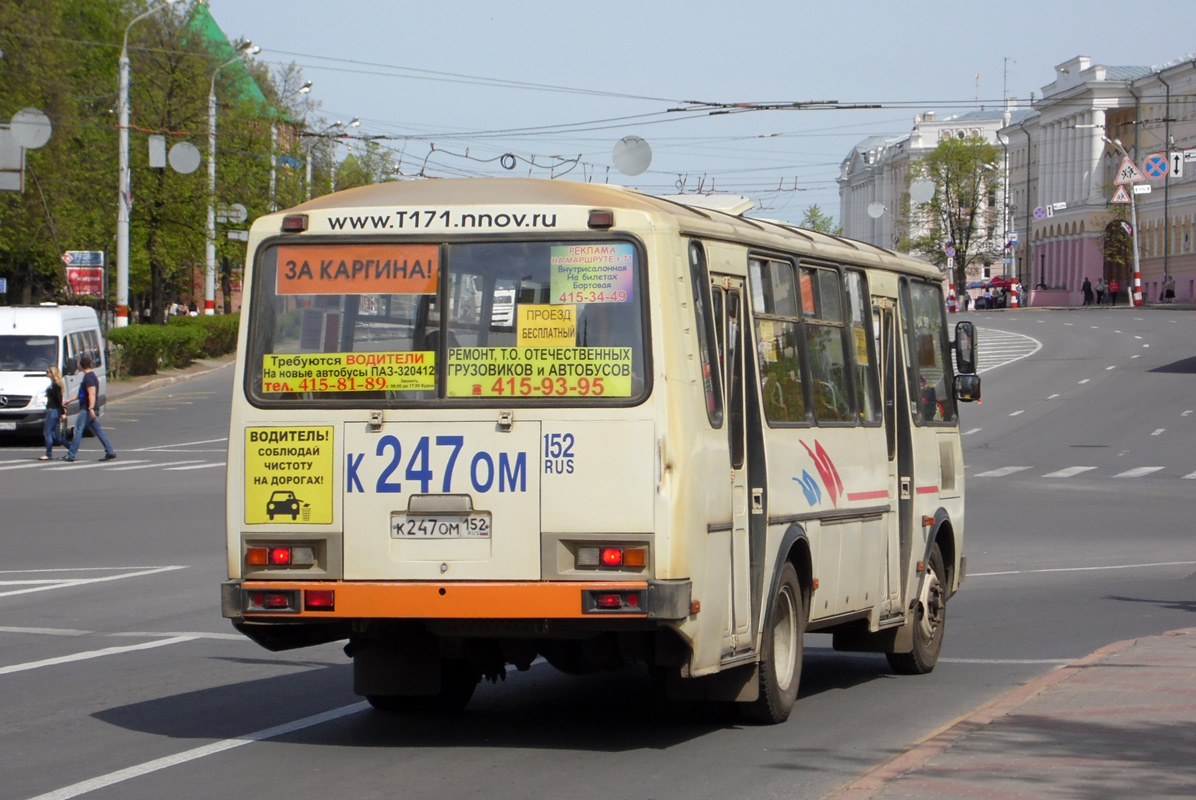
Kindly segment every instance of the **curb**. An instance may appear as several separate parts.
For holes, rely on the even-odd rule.
[[[120,388],[123,390],[114,393],[112,383],[109,389],[109,403],[119,402],[127,398],[136,396],[152,390],[179,383],[229,367],[233,366],[236,360],[230,360],[222,363],[216,362],[216,366],[177,375],[158,377],[136,386],[130,386],[124,391],[121,382],[113,382],[116,388]],[[205,366],[214,362],[204,361]]]
[[[1100,648],[1090,654],[1017,687],[948,723],[919,740],[908,750],[893,757],[824,796],[829,800],[869,800],[895,780],[922,767],[961,739],[991,723],[996,719],[1008,715],[1054,685],[1067,680],[1082,669],[1129,649],[1144,639],[1189,635],[1196,635],[1196,628],[1185,628],[1165,632],[1159,635],[1134,638],[1113,643]]]

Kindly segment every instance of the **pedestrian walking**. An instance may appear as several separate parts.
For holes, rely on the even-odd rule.
[[[1175,294],[1175,281],[1173,276],[1168,275],[1164,283],[1163,302],[1169,304],[1174,302]]]
[[[1102,275],[1098,279],[1095,285],[1096,300],[1096,304],[1101,305],[1104,303],[1106,290],[1106,284]]]
[[[1089,279],[1085,277],[1082,285],[1083,301],[1083,306],[1088,306],[1093,304],[1094,295],[1092,285]]]
[[[991,289],[986,286],[983,291],[984,309],[989,310],[993,308],[993,295]]]
[[[97,411],[98,388],[99,380],[92,370],[92,360],[88,355],[81,355],[78,363],[84,374],[80,386],[79,394],[80,410],[75,424],[74,437],[63,460],[70,462],[74,462],[86,430],[90,428],[105,449],[105,454],[100,461],[114,460],[117,456],[101,425]]]
[[[1117,297],[1120,287],[1119,282],[1114,278],[1108,283],[1108,292],[1111,306],[1115,306],[1117,301]]]
[[[44,422],[43,431],[46,450],[44,455],[40,456],[39,460],[46,461],[52,459],[52,449],[54,445],[69,448],[70,444],[59,431],[60,420],[65,420],[66,411],[64,403],[65,385],[61,374],[57,366],[50,366],[45,373],[52,382],[47,389],[46,416]]]

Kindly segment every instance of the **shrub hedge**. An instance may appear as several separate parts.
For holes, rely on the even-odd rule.
[[[109,361],[109,377],[116,379],[137,375],[155,374],[159,369],[187,367],[195,358],[220,356],[235,350],[240,315],[230,315],[187,317],[172,317],[166,326],[139,324],[109,331],[108,340],[113,346]]]

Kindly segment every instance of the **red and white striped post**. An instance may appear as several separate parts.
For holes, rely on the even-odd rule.
[[[1141,286],[1141,273],[1135,270],[1133,278],[1133,290],[1132,298],[1134,306],[1143,306],[1143,298]]]

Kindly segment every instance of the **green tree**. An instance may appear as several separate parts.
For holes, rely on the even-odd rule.
[[[818,204],[813,204],[805,209],[799,226],[808,229],[835,236],[843,236],[843,227],[835,224],[833,218],[822,210]]]
[[[933,198],[928,203],[913,203],[907,194],[900,248],[923,256],[945,270],[947,262],[946,248],[949,244],[955,248],[953,282],[957,288],[966,285],[968,269],[992,263],[1001,257],[1002,243],[997,240],[998,200],[997,195],[999,154],[996,146],[976,136],[965,139],[950,138],[942,140],[934,150],[912,164],[907,173],[908,183],[923,177],[936,185]]]

